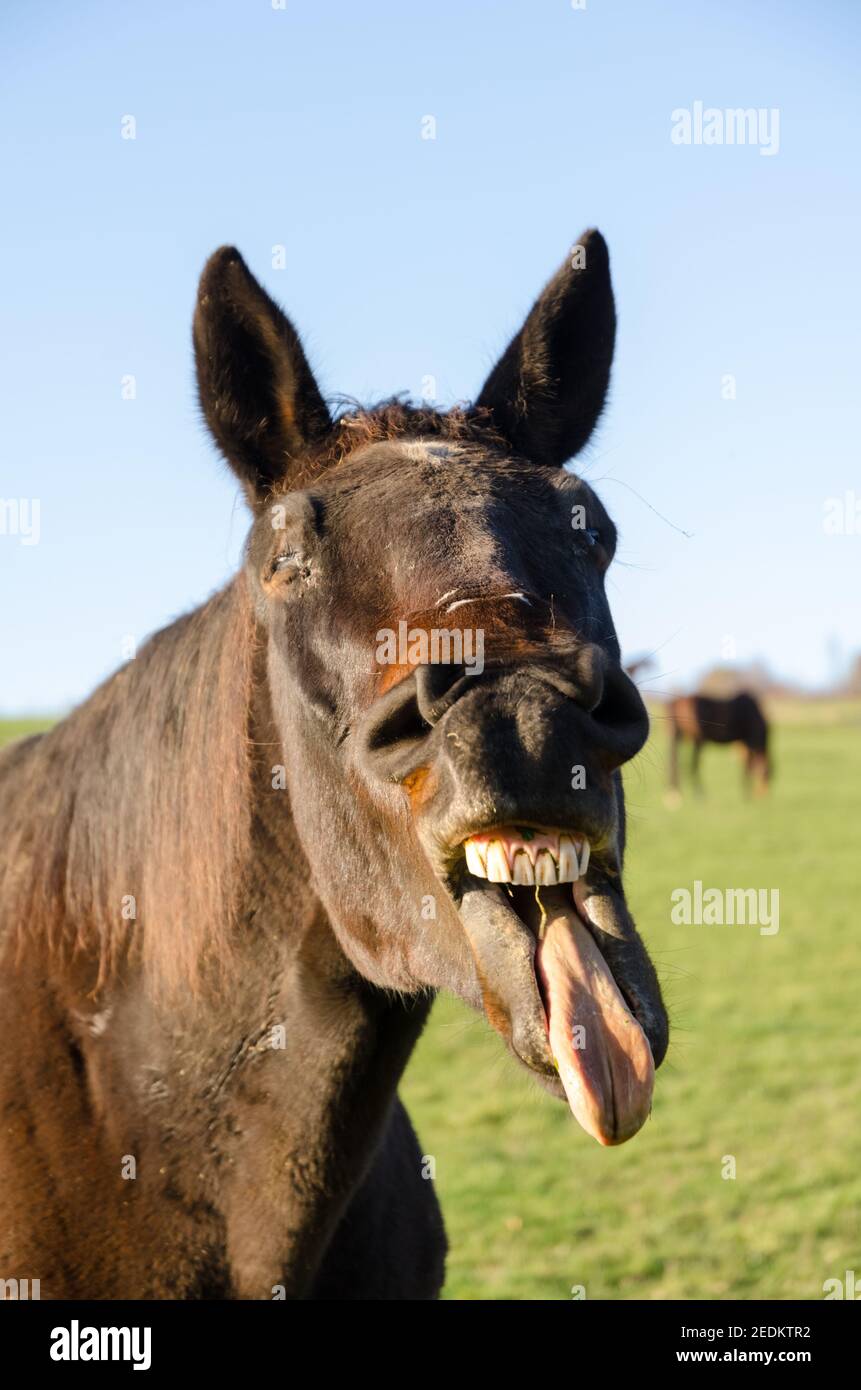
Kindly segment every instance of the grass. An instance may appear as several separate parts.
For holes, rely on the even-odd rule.
[[[630,821],[627,873],[629,900],[659,969],[673,1025],[672,1050],[657,1079],[654,1114],[639,1136],[617,1150],[602,1150],[511,1060],[486,1024],[450,998],[439,999],[401,1088],[428,1155],[432,1155],[451,1242],[445,1297],[456,1299],[569,1300],[573,1286],[584,1286],[588,1298],[703,1299],[821,1298],[823,1280],[861,1269],[861,1077],[858,1004],[861,961],[859,807],[861,732],[858,705],[810,713],[793,706],[776,732],[777,778],[769,800],[747,802],[740,797],[738,760],[727,750],[708,749],[703,762],[707,797],[674,811],[663,805],[664,741],[661,729],[626,775]],[[671,891],[699,879],[707,886],[778,888],[781,929],[771,937],[753,926],[676,926],[670,920]],[[48,720],[0,725],[0,740],[43,727]],[[736,1178],[722,1177],[727,1155],[735,1160]]]

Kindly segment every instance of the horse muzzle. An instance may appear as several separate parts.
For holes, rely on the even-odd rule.
[[[529,666],[471,677],[422,667],[377,702],[363,732],[366,766],[407,790],[422,848],[456,908],[471,949],[485,1013],[517,1058],[557,1094],[564,1094],[581,1125],[604,1145],[622,1143],[641,1127],[650,1112],[654,1072],[667,1050],[668,1025],[655,972],[626,906],[621,876],[623,805],[618,767],[640,749],[648,732],[647,715],[633,683],[600,654],[588,687],[553,667]]]

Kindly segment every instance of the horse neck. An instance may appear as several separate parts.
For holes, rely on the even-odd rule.
[[[319,1038],[354,1032],[358,1051],[365,1051],[378,1030],[390,1038],[390,1055],[382,1069],[394,1087],[430,1008],[430,997],[404,999],[365,980],[341,948],[325,907],[314,890],[312,870],[293,819],[287,773],[306,755],[301,747],[285,745],[273,712],[273,701],[267,674],[265,644],[259,639],[255,648],[249,727],[251,803],[251,849],[239,924],[250,971],[279,972],[291,1001],[288,1007],[307,1019],[310,1032],[319,1026]],[[324,770],[323,759],[314,765],[313,795],[336,803],[348,794],[331,768]],[[258,923],[266,923],[273,932],[277,958],[255,959]],[[309,782],[300,780],[300,795],[310,796]]]

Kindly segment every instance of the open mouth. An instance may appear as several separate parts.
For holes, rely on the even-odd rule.
[[[666,1020],[654,971],[625,904],[619,877],[592,852],[588,839],[576,831],[504,826],[468,836],[462,843],[462,873],[457,892],[461,917],[474,952],[488,1018],[526,1065],[546,1078],[557,1075],[574,1115],[583,1128],[603,1145],[621,1144],[640,1129],[650,1113],[656,1060],[660,1063],[666,1044]]]

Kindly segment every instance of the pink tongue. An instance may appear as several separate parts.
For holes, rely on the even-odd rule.
[[[604,1145],[617,1145],[635,1135],[650,1113],[654,1074],[652,1052],[643,1030],[630,1012],[592,936],[579,917],[572,902],[570,909],[555,902],[548,912],[544,933],[536,951],[536,966],[543,989],[549,1024],[549,1042],[572,1112],[582,1127]]]

